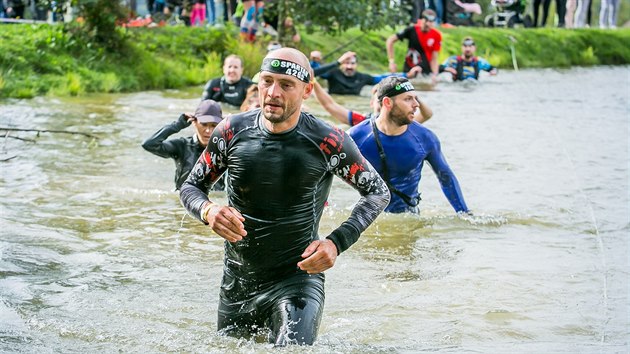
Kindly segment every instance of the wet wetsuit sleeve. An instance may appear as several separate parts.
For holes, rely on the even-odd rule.
[[[372,223],[388,204],[390,199],[390,193],[383,180],[377,172],[366,159],[362,156],[353,140],[343,131],[337,130],[340,152],[337,156],[347,156],[339,162],[333,169],[333,173],[342,179],[360,193],[361,197],[354,207],[349,218],[330,234],[327,238],[334,242],[340,254],[357,241],[360,235]]]
[[[226,120],[223,120],[215,129],[210,137],[208,145],[189,174],[187,179],[182,185],[180,189],[180,201],[187,211],[191,215],[203,222],[200,216],[201,209],[205,203],[209,200],[207,195],[210,188],[221,176],[227,169],[227,158],[225,151],[221,151],[217,145],[217,141],[224,142],[223,138]]]
[[[175,141],[167,141],[166,139],[170,136],[188,127],[191,123],[187,121],[186,115],[182,114],[177,120],[165,126],[143,142],[142,147],[147,151],[164,158],[173,158],[177,157],[178,153],[181,149],[178,148]]]
[[[478,58],[477,61],[477,63],[479,70],[483,70],[489,72],[495,68],[486,60],[482,58]]]
[[[216,101],[220,101],[220,97],[217,97],[217,92],[220,92],[221,88],[220,87],[220,79],[213,79],[209,81],[208,81],[204,88],[202,95],[202,100],[211,99],[212,99]]]
[[[439,181],[444,194],[456,212],[467,212],[469,211],[464,200],[458,181],[447,162],[441,151],[441,145],[436,136],[431,142],[432,146],[426,160],[429,162]]]
[[[326,74],[339,66],[339,62],[333,62],[328,64],[327,64],[319,66],[319,67],[314,69],[314,75],[315,77],[322,76],[320,77],[326,78]]]

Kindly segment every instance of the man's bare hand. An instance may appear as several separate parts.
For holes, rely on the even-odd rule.
[[[415,78],[418,74],[422,73],[422,67],[420,66],[413,66],[415,67],[411,68],[407,74],[407,78]]]
[[[352,58],[356,56],[356,53],[351,51],[348,51],[341,55],[337,61],[339,64],[343,63],[347,60]]]
[[[327,240],[317,240],[311,243],[305,250],[301,256],[305,259],[297,264],[300,269],[310,274],[315,274],[320,273],[332,267],[336,260],[338,253],[336,245],[331,240],[325,239]]]
[[[207,214],[206,219],[210,227],[220,236],[229,242],[236,242],[242,240],[247,234],[244,228],[244,217],[235,208],[227,206],[217,205],[216,204],[211,206]]]

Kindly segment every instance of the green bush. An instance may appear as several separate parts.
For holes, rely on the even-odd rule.
[[[39,95],[79,95],[91,92],[124,92],[153,89],[176,88],[203,84],[211,78],[222,75],[222,61],[228,54],[240,53],[245,62],[244,74],[251,77],[255,75],[266,52],[266,40],[256,44],[240,42],[237,27],[230,24],[224,30],[195,27],[175,27],[122,29],[127,46],[119,51],[112,51],[71,33],[61,25],[1,25],[0,38],[0,97],[30,98]],[[630,63],[630,29],[604,30],[591,29],[569,30],[551,28],[537,29],[442,28],[443,42],[439,60],[443,60],[450,55],[459,54],[461,38],[471,34],[477,42],[478,55],[486,57],[493,65],[502,68],[512,68],[511,46],[514,46],[517,61],[520,68],[550,67],[567,67],[575,65],[620,65]],[[385,39],[396,31],[392,29],[364,33],[358,29],[351,29],[341,36],[333,37],[320,32],[307,35],[303,30],[300,48],[306,53],[316,49],[328,56],[325,61],[333,61],[348,49],[357,52],[362,72],[383,73],[387,71],[387,58],[385,50]],[[397,41],[395,48],[397,62],[401,64],[407,45]]]

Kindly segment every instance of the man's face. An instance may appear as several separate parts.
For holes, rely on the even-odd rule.
[[[421,29],[423,32],[427,32],[432,28],[434,27],[436,18],[434,17],[436,16],[423,16],[422,18],[421,25],[422,23]]]
[[[260,75],[258,84],[262,105],[262,113],[266,119],[275,124],[283,122],[290,118],[294,113],[300,109],[305,93],[305,83],[292,76],[262,71]]]
[[[197,136],[200,142],[203,146],[207,146],[210,137],[213,131],[217,125],[217,123],[210,122],[208,123],[201,123],[196,120],[193,121],[193,122]]]
[[[462,50],[464,57],[469,58],[470,58],[475,55],[474,54],[476,50],[476,47],[474,43],[470,43],[464,42],[462,45]]]
[[[344,61],[341,66],[341,70],[345,76],[352,76],[356,73],[357,63],[356,59],[357,58],[353,57]]]
[[[393,102],[392,108],[389,114],[389,117],[391,121],[399,126],[407,125],[411,123],[414,119],[414,115],[415,111],[419,108],[419,104],[416,95],[415,91],[409,91],[396,96],[390,98]]]
[[[310,55],[310,60],[316,62],[321,62],[321,53],[318,51],[312,51]]]
[[[225,61],[223,68],[223,72],[227,82],[232,83],[238,82],[241,78],[243,73],[243,69],[242,64],[240,60],[236,58],[230,58]]]

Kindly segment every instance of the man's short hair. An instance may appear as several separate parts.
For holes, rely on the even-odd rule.
[[[437,16],[436,12],[434,10],[430,9],[427,9],[423,11],[421,15],[421,18],[432,18],[435,20]]]
[[[242,68],[244,65],[244,61],[242,57],[236,54],[229,54],[224,60],[224,65],[230,59],[238,59],[240,62]]]
[[[390,76],[383,79],[377,86],[376,95],[379,101],[382,102],[383,98],[387,96],[389,97],[387,94],[393,90],[396,86],[410,81],[407,78],[395,76]]]

